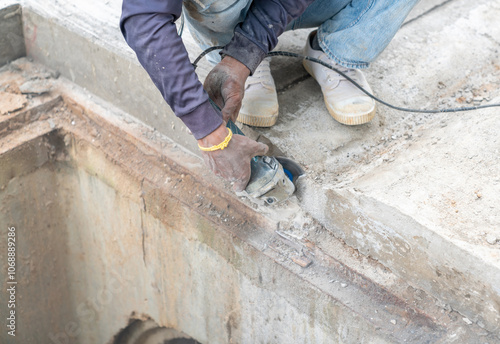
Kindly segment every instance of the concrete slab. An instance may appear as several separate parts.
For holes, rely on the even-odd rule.
[[[496,242],[498,190],[495,177],[499,175],[495,158],[498,154],[495,138],[498,122],[495,110],[463,115],[424,115],[400,113],[381,107],[373,123],[354,128],[345,127],[332,120],[323,105],[319,87],[303,71],[299,61],[277,60],[271,62],[280,92],[280,117],[275,127],[260,131],[282,150],[305,166],[308,173],[298,193],[298,204],[337,237],[367,256],[375,258],[418,290],[422,289],[443,302],[444,309],[454,309],[490,331],[498,331],[499,315],[498,244],[488,244]],[[422,1],[409,24],[403,27],[389,47],[367,73],[376,94],[391,102],[414,107],[455,106],[493,101],[499,97],[498,12],[498,3],[484,0],[474,2],[456,1]],[[117,32],[118,0],[96,5],[103,17],[96,21],[88,20],[92,3],[80,4],[46,0],[29,3],[24,14],[28,55],[60,71],[63,75],[123,109],[195,152],[192,138],[181,129]],[[288,205],[265,214],[277,220],[293,238],[306,239],[314,236],[318,226],[310,226],[298,216],[292,220],[287,216],[296,210],[294,200]],[[288,32],[280,44],[293,50],[300,49],[307,31]]]
[[[406,114],[380,107],[376,119],[370,124],[354,128],[343,126],[333,121],[324,107],[319,87],[309,78],[280,94],[281,111],[277,125],[270,129],[258,130],[292,157],[307,167],[309,177],[300,196],[302,206],[350,245],[375,258],[417,287],[424,289],[493,331],[499,329],[500,311],[500,271],[499,246],[495,244],[500,226],[498,176],[500,171],[497,158],[500,145],[496,128],[500,125],[499,110],[494,109],[465,114],[437,115]],[[498,41],[500,34],[495,18],[500,14],[499,3],[484,1],[476,2],[454,1],[429,13],[403,27],[389,47],[367,73],[369,79],[377,95],[392,103],[415,108],[438,108],[499,102],[500,75]]]
[[[0,8],[5,8],[12,5],[16,5],[20,4],[21,1],[19,0],[0,0]]]
[[[23,56],[26,54],[24,42],[21,13],[21,6],[14,4],[0,4],[0,32],[6,33],[0,36],[0,66]]]

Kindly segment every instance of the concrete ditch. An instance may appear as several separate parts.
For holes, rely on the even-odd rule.
[[[45,342],[106,343],[124,328],[129,320],[150,317],[163,326],[181,331],[203,343],[220,342],[290,342],[329,343],[333,335],[341,342],[388,342],[419,339],[433,341],[443,336],[446,331],[421,311],[410,309],[396,296],[325,254],[320,260],[316,256],[322,253],[311,244],[303,247],[273,232],[279,225],[225,192],[219,182],[205,175],[200,161],[173,142],[129,117],[115,113],[94,113],[89,109],[88,94],[76,94],[65,81],[55,81],[50,93],[34,98],[36,103],[2,118],[1,171],[1,191],[2,228],[14,224],[18,227],[19,284],[23,286],[23,298],[18,301],[19,317],[18,337],[23,343],[40,342],[39,333],[46,333]],[[2,82],[9,78],[9,85],[22,84],[23,74],[32,77],[37,72],[44,74],[43,67],[33,65],[26,60],[17,60],[4,72]],[[309,266],[299,264],[308,259],[316,264]]]
[[[15,223],[31,230],[22,253],[29,268],[24,271],[27,304],[37,304],[34,296],[40,288],[47,291],[48,309],[40,304],[37,309],[54,315],[42,319],[35,313],[21,313],[21,318],[35,327],[19,328],[26,336],[24,342],[40,342],[34,334],[50,331],[45,341],[109,342],[132,319],[152,319],[160,325],[181,331],[200,342],[300,342],[311,343],[416,342],[440,342],[495,343],[498,320],[496,280],[471,274],[460,278],[464,291],[459,299],[451,281],[455,278],[445,270],[443,279],[407,267],[404,259],[391,260],[375,253],[384,251],[407,255],[407,231],[426,232],[426,227],[384,203],[366,201],[352,189],[329,190],[317,182],[316,166],[310,169],[312,178],[305,180],[299,198],[280,208],[258,208],[227,193],[223,183],[205,175],[200,161],[181,146],[190,147],[188,134],[170,125],[168,111],[159,102],[151,101],[152,112],[140,107],[128,112],[158,130],[152,129],[114,107],[129,110],[122,91],[109,86],[110,80],[127,90],[135,72],[142,73],[136,64],[128,61],[127,74],[100,74],[101,58],[111,64],[126,65],[123,55],[46,17],[28,6],[22,14],[28,56],[56,68],[57,73],[21,58],[3,69],[1,83],[4,92],[15,94],[12,84],[20,86],[33,79],[46,79],[51,86],[50,91],[29,95],[23,108],[1,117],[1,192],[2,228]],[[89,58],[82,61],[70,52],[73,43],[87,50]],[[3,12],[19,27],[20,7],[10,7]],[[471,272],[484,267],[483,261],[471,261],[465,268]],[[144,113],[166,113],[168,120],[155,116],[149,119]],[[326,204],[317,192],[332,192]],[[424,249],[419,259],[431,262],[427,257],[430,251]],[[280,146],[280,140],[266,131],[262,132]],[[55,245],[32,250],[56,238]],[[58,72],[92,93],[58,76]],[[492,261],[490,271],[498,268],[497,261]],[[149,97],[154,91],[140,88]],[[88,316],[84,322],[77,309]],[[33,216],[26,216],[28,210],[35,209]],[[59,279],[56,286],[48,276]],[[417,254],[411,242],[411,255]],[[488,309],[479,307],[491,301]],[[392,244],[384,248],[387,237]],[[116,293],[108,288],[118,285]],[[398,235],[404,241],[395,244]]]

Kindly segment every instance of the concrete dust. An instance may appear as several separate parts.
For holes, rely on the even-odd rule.
[[[405,26],[388,48],[366,73],[377,95],[395,105],[417,108],[446,108],[486,104],[499,95],[500,83],[499,54],[491,34],[484,32],[484,25],[490,12],[487,6],[482,6],[472,12],[468,20],[460,19],[457,24],[447,26],[443,29],[430,30],[424,35],[417,29]],[[398,152],[403,152],[417,140],[424,131],[446,126],[450,120],[461,115],[404,113],[394,111],[378,104],[378,114],[372,123],[357,127],[347,127],[338,124],[330,117],[324,106],[320,89],[310,77],[295,84],[280,96],[280,117],[276,126],[270,129],[257,129],[291,157],[307,167],[311,176],[322,185],[326,182],[335,187],[344,187],[353,180],[371,171],[373,167],[392,161]],[[447,66],[438,72],[429,69],[429,62],[433,66]],[[427,46],[450,47],[428,51]],[[297,49],[290,42],[290,46],[282,46],[281,49]],[[276,75],[284,74],[277,63]],[[464,42],[473,42],[474,48],[464,46]],[[432,100],[425,90],[432,90]],[[459,3],[454,11],[461,11]],[[459,47],[459,54],[454,47]]]

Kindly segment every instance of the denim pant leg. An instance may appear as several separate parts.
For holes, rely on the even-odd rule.
[[[202,50],[204,50],[210,47],[219,45],[223,46],[229,43],[233,35],[235,26],[246,18],[247,13],[253,0],[183,0],[183,13],[185,18],[185,22],[191,34]],[[220,54],[215,50],[207,55],[207,60],[214,65],[220,62]]]
[[[345,1],[317,0],[295,21],[289,25],[289,29],[307,28],[318,27],[318,40],[322,49],[333,61],[347,68],[365,68],[384,50],[396,33],[413,7],[417,4],[419,0],[359,0]],[[325,18],[328,14],[332,14],[330,18]]]
[[[315,0],[301,16],[287,26],[287,30],[303,28],[313,28],[318,27],[318,37],[321,48],[334,62],[349,68],[366,68],[385,48],[396,33],[406,17],[419,0]],[[215,45],[225,45],[231,40],[234,28],[237,24],[243,21],[253,0],[184,0],[184,14],[186,23],[191,33],[202,49],[208,48]],[[208,55],[208,60],[214,64],[220,61],[220,56],[216,51]]]

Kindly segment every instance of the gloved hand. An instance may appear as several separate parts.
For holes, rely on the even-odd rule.
[[[225,149],[209,152],[201,151],[205,162],[217,176],[219,176],[234,183],[233,186],[234,191],[239,192],[244,190],[250,178],[251,170],[250,160],[255,156],[265,155],[268,150],[268,146],[262,143],[259,143],[249,138],[242,135],[233,134],[232,138],[228,145]],[[220,144],[227,137],[228,133],[225,121],[221,126],[203,139],[198,140],[199,145],[203,147],[209,147]]]
[[[227,122],[230,118],[235,123],[238,116],[244,94],[244,89],[246,80],[250,74],[250,70],[243,64],[237,60],[229,56],[225,56],[220,63],[215,66],[205,79],[204,87],[210,97],[222,110],[223,119]]]

